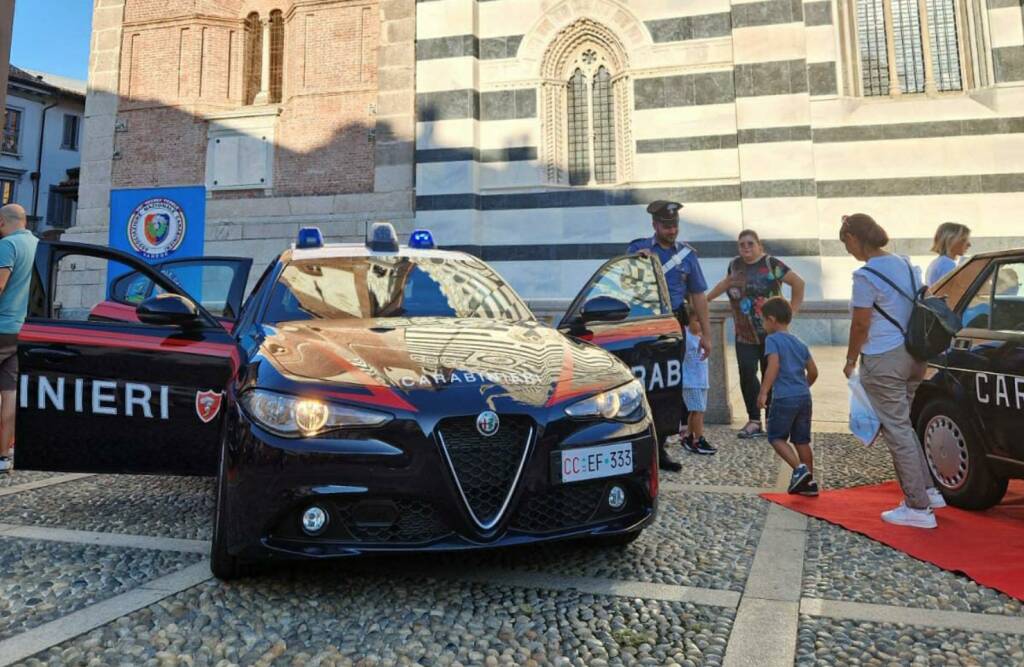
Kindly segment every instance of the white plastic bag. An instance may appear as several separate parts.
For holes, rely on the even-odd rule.
[[[867,446],[873,444],[881,432],[881,423],[870,402],[860,380],[859,373],[854,372],[848,380],[850,395],[849,426],[852,433]]]

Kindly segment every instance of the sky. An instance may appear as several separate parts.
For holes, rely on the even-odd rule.
[[[83,80],[87,77],[93,0],[16,0],[10,63],[17,66]]]

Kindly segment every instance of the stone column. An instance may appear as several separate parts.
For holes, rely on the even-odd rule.
[[[732,424],[732,414],[729,396],[729,376],[727,367],[725,350],[726,344],[725,325],[728,314],[712,312],[710,316],[711,331],[709,336],[713,347],[712,354],[708,360],[709,389],[707,407],[705,414],[705,422],[712,424]]]
[[[927,5],[927,0],[918,0],[919,22],[922,44],[922,52],[923,66],[925,78],[925,93],[933,93],[937,92],[937,86],[934,79],[934,71]]]
[[[892,96],[898,96],[902,94],[901,86],[896,65],[895,50],[893,34],[893,28],[894,24],[893,13],[892,0],[883,0],[883,17],[885,28],[890,94]]]
[[[270,23],[269,19],[261,19],[262,42],[261,63],[260,86],[259,91],[254,99],[254,104],[268,104],[270,100]]]
[[[120,69],[123,34],[124,0],[94,3],[88,78],[88,91],[85,105],[81,152],[81,171],[76,225],[65,233],[64,239],[103,245],[107,243],[110,211],[109,207],[113,162],[116,147],[115,132],[119,102]]]
[[[383,0],[380,5],[380,21],[377,80],[378,88],[374,134],[375,148],[374,191],[393,193],[403,198],[400,206],[396,200],[394,209],[407,208],[411,219],[413,208],[413,189],[415,138],[415,47],[416,7],[415,0]]]
[[[564,111],[566,103],[566,86],[564,82],[547,80],[540,85],[540,107],[542,115],[542,129],[543,133],[541,150],[543,175],[543,182],[550,184],[564,184],[568,182],[568,174],[566,154],[565,120]]]

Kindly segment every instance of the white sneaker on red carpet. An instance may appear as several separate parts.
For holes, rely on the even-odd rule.
[[[939,490],[934,487],[929,487],[927,492],[931,509],[939,509],[947,507],[947,503]]]
[[[901,502],[896,508],[881,513],[882,520],[891,524],[918,528],[931,529],[937,527],[937,523],[934,513],[931,509],[916,509],[908,507],[905,502]]]

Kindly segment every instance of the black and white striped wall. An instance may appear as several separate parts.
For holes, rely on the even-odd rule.
[[[432,228],[441,244],[471,249],[496,266],[527,299],[570,298],[602,260],[622,251],[630,240],[650,233],[650,220],[643,210],[650,200],[669,198],[684,201],[682,235],[699,249],[708,278],[716,281],[734,251],[737,231],[752,226],[766,240],[772,253],[785,259],[808,279],[810,300],[846,299],[853,262],[836,239],[840,215],[860,210],[873,214],[896,240],[893,247],[927,262],[931,235],[939,222],[958,219],[975,229],[975,250],[1024,244],[1024,25],[1018,0],[982,0],[977,25],[984,37],[987,84],[965,92],[866,99],[849,94],[843,53],[850,46],[839,25],[847,0],[732,0],[419,0],[416,24],[416,224]],[[628,124],[632,149],[630,178],[614,185],[578,187],[550,183],[544,167],[545,134],[541,68],[547,47],[581,19],[601,25],[621,44],[629,59]]]

